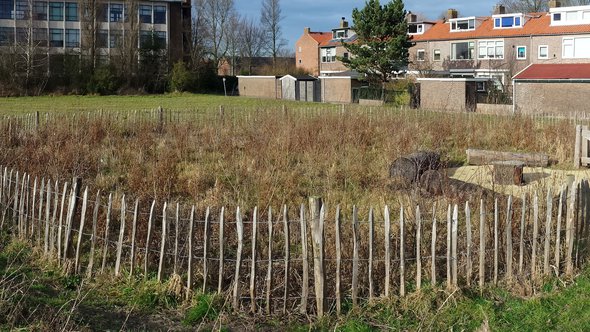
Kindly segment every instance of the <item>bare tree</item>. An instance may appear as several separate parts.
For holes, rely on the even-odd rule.
[[[506,7],[507,12],[520,13],[524,13],[543,12],[548,10],[548,5],[546,0],[503,0],[499,3]]]
[[[273,63],[276,63],[276,59],[281,49],[286,46],[286,41],[282,36],[282,30],[280,24],[284,17],[280,6],[280,0],[262,0],[261,17],[261,25],[265,35],[266,50],[273,58]]]
[[[564,6],[577,6],[590,5],[590,0],[564,0],[563,3]]]
[[[227,40],[228,34],[228,29],[230,29],[230,22],[235,13],[234,0],[196,0],[195,9],[198,13],[200,22],[198,28],[203,30],[197,33],[204,38],[202,40],[206,54],[210,57],[214,64],[218,65],[220,60],[227,55],[229,44]]]
[[[240,23],[241,37],[241,41],[240,54],[245,63],[244,64],[247,68],[248,73],[251,74],[252,72],[252,59],[261,55],[262,50],[263,46],[264,38],[263,32],[259,26],[251,19],[244,18]]]

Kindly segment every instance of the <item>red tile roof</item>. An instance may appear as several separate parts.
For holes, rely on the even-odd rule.
[[[332,39],[332,32],[311,32],[308,34],[320,44],[320,45],[329,41]]]
[[[413,41],[455,40],[482,38],[495,38],[540,35],[574,34],[583,33],[590,33],[590,24],[563,26],[551,26],[551,17],[546,13],[532,13],[525,16],[528,18],[523,28],[516,28],[494,29],[493,21],[493,17],[479,17],[475,19],[481,24],[474,30],[469,31],[453,32],[450,31],[450,24],[441,20],[437,21],[436,24],[421,35],[413,35]]]
[[[580,63],[576,64],[535,64],[531,65],[514,77],[515,80],[571,80],[590,79],[590,63]]]

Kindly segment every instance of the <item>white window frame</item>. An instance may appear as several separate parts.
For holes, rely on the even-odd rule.
[[[520,46],[516,46],[516,59],[519,60],[526,60],[527,58],[527,46],[521,45]],[[520,57],[519,54],[519,50],[520,48],[524,48],[524,57]]]
[[[523,14],[521,13],[515,13],[513,14],[509,14],[493,15],[492,17],[493,21],[494,29],[510,29],[521,28],[524,26],[525,22],[525,18]],[[513,25],[508,27],[503,27],[502,24],[502,19],[507,17],[512,17],[513,19]],[[500,19],[500,26],[496,26],[496,19]],[[515,24],[517,18],[521,19],[520,20],[520,24],[518,25]]]
[[[548,45],[539,45],[538,48],[538,59],[549,59],[549,49]],[[541,50],[542,48],[546,48],[546,56],[543,57],[541,54]]]
[[[476,29],[476,17],[472,16],[474,17],[459,18],[455,19],[451,19],[449,20],[450,26],[450,31],[453,32],[472,31]],[[466,20],[468,27],[467,29],[460,29],[458,28],[459,22],[464,23]],[[473,26],[472,28],[470,22],[473,21]]]
[[[336,47],[328,47],[324,48],[320,48],[320,57],[321,63],[332,63],[336,62]],[[334,54],[331,54],[333,50]],[[325,59],[327,61],[324,61],[324,57]]]
[[[416,59],[421,62],[425,61],[426,57],[426,53],[425,49],[418,49],[416,52]],[[419,55],[422,54],[422,56]]]
[[[588,48],[581,45],[576,46],[576,41],[581,39],[585,39],[586,40],[590,38],[586,36],[571,36],[573,37],[567,36],[569,37],[564,37],[562,40],[562,58],[565,59],[587,59],[590,57],[588,56],[582,56],[584,50]],[[572,56],[566,56],[566,51],[565,53],[566,45],[566,41],[570,41],[573,51]]]
[[[590,24],[590,6],[586,5],[587,6],[574,6],[564,7],[550,8],[549,13],[551,20],[551,25],[554,26],[580,25],[585,24]],[[555,20],[555,16],[556,14],[560,16],[560,20]]]
[[[455,55],[456,57],[456,54],[453,54],[453,45],[456,44],[463,43],[467,43],[468,45],[468,53],[471,46],[470,44],[473,44],[473,52],[474,54],[476,45],[475,41],[471,40],[472,41],[468,41],[452,42],[450,44],[450,57],[452,61],[460,61],[471,60],[475,60],[476,56],[477,55],[473,54],[473,56],[469,58],[463,59],[459,59],[452,57]]]
[[[479,60],[498,59],[500,60],[504,59],[505,49],[505,45],[504,40],[498,39],[493,40],[480,40],[477,42],[478,58]],[[485,47],[486,52],[482,55],[480,51],[482,44],[486,44],[482,47]],[[500,56],[497,55],[497,51],[498,47],[502,47],[502,55]],[[493,47],[493,56],[489,56],[489,49]],[[492,45],[494,46],[490,46],[490,42]]]
[[[442,61],[442,56],[441,49],[434,49],[433,54],[433,61]],[[438,53],[439,59],[436,59],[436,56]]]

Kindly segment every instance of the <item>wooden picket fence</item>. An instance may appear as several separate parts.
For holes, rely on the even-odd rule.
[[[536,193],[516,198],[499,196],[488,202],[481,200],[474,206],[468,202],[449,204],[440,200],[431,207],[413,206],[392,210],[387,205],[379,209],[335,206],[331,208],[316,197],[292,210],[285,205],[277,213],[270,209],[216,208],[152,201],[147,204],[116,193],[92,195],[89,188],[82,190],[79,178],[70,183],[32,177],[28,174],[4,167],[0,173],[0,197],[1,227],[20,239],[29,241],[38,247],[48,259],[55,260],[68,271],[89,278],[98,273],[109,273],[123,277],[140,276],[164,282],[173,275],[181,276],[187,297],[193,292],[213,292],[229,294],[234,309],[269,315],[276,313],[294,313],[322,315],[329,312],[342,313],[345,302],[356,306],[379,297],[404,296],[425,287],[484,287],[488,284],[520,285],[535,289],[548,275],[571,276],[585,262],[588,248],[590,188],[586,180],[563,187],[556,195],[549,189],[540,196]]]

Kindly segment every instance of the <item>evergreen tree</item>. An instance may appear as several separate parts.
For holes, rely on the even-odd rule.
[[[352,43],[343,43],[345,47],[352,56],[340,60],[351,69],[367,75],[369,79],[378,80],[385,83],[391,73],[405,68],[408,64],[409,53],[408,49],[412,46],[407,31],[406,11],[402,0],[394,0],[382,6],[379,0],[367,0],[363,9],[355,8],[352,13],[353,23],[352,29],[357,33],[357,40]]]

